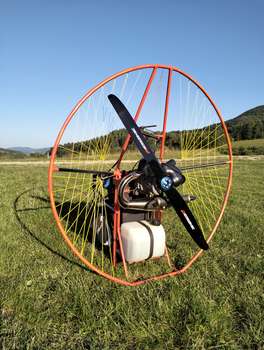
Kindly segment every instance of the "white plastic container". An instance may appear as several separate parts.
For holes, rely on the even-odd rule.
[[[126,261],[130,263],[142,261],[148,259],[152,257],[160,257],[164,255],[165,249],[165,233],[164,229],[162,225],[155,226],[144,220],[138,221],[123,223],[121,226],[121,235],[124,253]]]

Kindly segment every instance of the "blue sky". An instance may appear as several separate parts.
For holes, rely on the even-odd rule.
[[[0,8],[0,147],[24,146],[35,147],[44,147],[52,145],[62,123],[78,99],[90,88],[108,76],[124,68],[145,63],[158,63],[174,65],[190,74],[204,86],[218,105],[225,119],[233,117],[248,109],[264,103],[264,27],[263,22],[264,0],[184,0],[135,0],[131,1],[111,0],[63,0],[5,1],[1,0]]]

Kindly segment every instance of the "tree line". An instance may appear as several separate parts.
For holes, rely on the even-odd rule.
[[[215,147],[225,143],[225,139],[223,136],[223,131],[219,124],[213,124],[204,128],[180,131],[170,131],[166,133],[165,146],[170,149],[180,149],[188,146],[188,143],[192,142],[192,148],[199,148],[207,146]],[[233,141],[257,139],[264,138],[264,106],[260,106],[242,114],[238,117],[230,120],[226,122],[229,134]],[[109,152],[119,152],[125,141],[128,134],[126,129],[113,130],[108,134],[86,141],[71,143],[67,143],[58,149],[57,156],[64,156],[68,154],[67,149],[73,149],[77,152],[81,152],[96,153],[104,147],[109,147],[104,151]],[[151,147],[155,149],[156,145],[156,141],[152,138],[148,138],[148,141]],[[135,150],[135,146],[133,142],[129,146],[129,150]],[[160,134],[160,130],[159,132],[155,132],[155,134]]]

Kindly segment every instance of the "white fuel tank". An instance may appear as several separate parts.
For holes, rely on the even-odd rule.
[[[164,255],[165,249],[165,233],[164,229],[162,225],[155,226],[144,220],[138,221],[123,223],[121,226],[121,235],[124,253],[126,261],[130,263],[142,261],[148,259],[152,257],[160,257]]]

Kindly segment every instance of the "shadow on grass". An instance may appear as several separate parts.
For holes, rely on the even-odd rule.
[[[26,190],[19,194],[15,199],[13,204],[14,212],[17,221],[20,226],[25,233],[29,235],[37,242],[47,249],[48,251],[64,260],[65,261],[79,267],[84,270],[94,273],[94,272],[82,265],[75,261],[70,259],[57,250],[49,246],[43,239],[39,238],[38,234],[28,227],[27,222],[22,218],[20,213],[29,212],[37,212],[44,209],[50,209],[50,206],[44,206],[24,208],[20,209],[19,206],[20,201],[25,201],[26,199],[33,198],[32,192],[36,191],[35,187]],[[42,200],[47,203],[49,203],[48,199],[40,197],[35,197]]]
[[[94,217],[95,207],[93,201],[87,203],[85,202],[79,202],[65,201],[61,204],[59,201],[55,201],[56,210],[59,217],[64,219],[67,223],[68,231],[72,231],[72,234],[83,238],[87,242],[94,246],[98,251],[103,251],[105,256],[110,259],[109,246],[102,246],[102,242],[92,236],[94,236],[94,227],[98,227],[96,223],[99,219],[100,212],[104,215],[105,208],[100,206],[96,206],[96,217]],[[31,197],[33,198],[45,203],[45,204],[50,203],[49,199],[39,195],[35,195]],[[112,216],[108,213],[108,217],[107,221],[110,227],[114,226]],[[107,240],[108,238],[104,232],[104,240]],[[50,206],[46,207],[41,208],[50,208]]]

